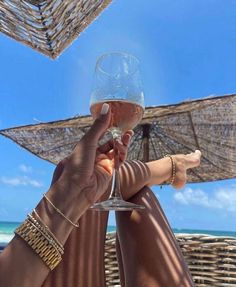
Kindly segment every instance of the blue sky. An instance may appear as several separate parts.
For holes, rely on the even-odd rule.
[[[131,53],[140,59],[142,75],[145,89],[146,106],[153,105],[176,103],[189,99],[201,98],[206,96],[235,93],[236,89],[235,69],[236,65],[236,2],[232,0],[223,1],[215,0],[182,0],[178,1],[162,0],[151,0],[145,3],[141,0],[116,0],[102,14],[58,59],[54,61],[0,34],[0,129],[21,125],[57,120],[89,113],[89,99],[94,66],[97,58],[104,53],[112,51],[121,51]],[[182,190],[177,192],[168,187],[154,189],[173,227],[185,228],[225,230],[236,230],[236,179],[211,183],[188,185]],[[32,155],[5,138],[0,137],[0,221],[21,221],[37,203],[49,185],[54,166]],[[110,223],[114,225],[114,216],[110,216]]]

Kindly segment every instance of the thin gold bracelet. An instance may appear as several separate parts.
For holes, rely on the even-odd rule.
[[[43,194],[44,197],[57,212],[67,221],[72,225],[77,228],[79,227],[79,224],[72,222],[64,213],[63,214],[61,210],[56,207],[46,195],[47,194]]]
[[[169,157],[171,161],[172,169],[172,173],[170,183],[170,185],[173,185],[176,177],[176,167],[175,162],[172,156],[171,155],[167,155],[164,157]]]

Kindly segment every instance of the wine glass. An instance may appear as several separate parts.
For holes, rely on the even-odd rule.
[[[137,58],[128,54],[116,52],[102,55],[97,61],[95,69],[95,75],[93,88],[91,98],[90,107],[91,113],[94,119],[99,117],[102,105],[107,102],[110,106],[111,114],[111,122],[108,130],[112,136],[114,144],[114,151],[118,150],[115,147],[117,139],[120,139],[123,133],[134,128],[141,120],[144,112],[144,97],[139,68],[139,62]],[[112,182],[110,195],[108,200],[94,204],[91,208],[97,210],[110,210],[123,211],[137,209],[144,209],[144,207],[123,200],[121,195],[119,183],[119,174],[118,170],[119,162],[119,155],[116,154],[114,161],[114,168],[112,176]]]

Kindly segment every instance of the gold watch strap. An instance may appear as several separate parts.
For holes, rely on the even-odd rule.
[[[55,240],[49,234],[45,234],[37,228],[33,222],[28,219],[27,219],[15,230],[15,234],[16,234],[22,238],[39,256],[46,265],[52,270],[59,264],[62,259],[62,254],[61,250],[55,247]]]

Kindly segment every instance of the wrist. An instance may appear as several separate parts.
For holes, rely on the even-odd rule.
[[[63,213],[67,216],[75,221],[79,220],[79,219],[83,214],[91,205],[91,201],[88,195],[90,192],[91,186],[91,182],[85,182],[82,184],[78,184],[78,180],[74,181],[71,179],[65,179],[61,178],[63,179],[57,181],[53,186],[51,186],[48,192],[49,196],[51,197]]]
[[[75,227],[67,220],[64,218],[67,217],[72,222],[78,224],[79,219],[82,215],[88,208],[89,204],[84,196],[84,192],[79,189],[75,191],[63,184],[57,182],[51,186],[46,195],[51,202],[65,217],[64,217],[43,197],[36,209],[43,221],[62,244],[64,244],[68,237],[70,233]]]

